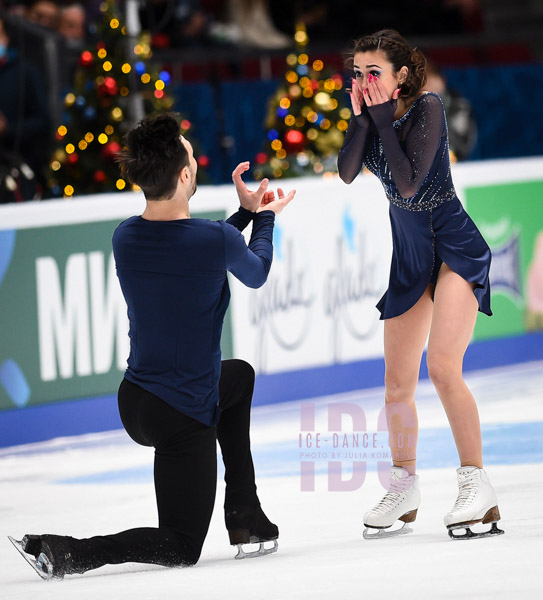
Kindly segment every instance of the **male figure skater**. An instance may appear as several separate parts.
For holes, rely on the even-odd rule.
[[[158,528],[138,528],[111,535],[83,539],[54,535],[27,535],[15,545],[43,579],[88,571],[106,564],[137,562],[168,566],[193,565],[198,561],[213,511],[217,480],[216,439],[220,443],[225,467],[225,521],[231,544],[239,547],[238,557],[246,556],[240,544],[260,542],[259,555],[277,550],[278,528],[263,514],[257,494],[249,436],[250,409],[255,375],[250,365],[240,360],[221,361],[220,342],[223,319],[229,302],[228,271],[249,287],[259,288],[266,281],[272,260],[272,235],[275,216],[294,198],[295,190],[286,195],[267,191],[268,181],[264,179],[256,191],[249,191],[240,177],[250,166],[242,162],[232,173],[241,206],[226,222],[190,218],[189,201],[196,191],[197,163],[190,143],[181,136],[177,120],[169,115],[146,118],[126,135],[126,147],[117,158],[124,176],[142,188],[146,198],[146,211],[119,224],[112,239],[118,277],[128,308],[131,346],[128,367],[118,393],[119,412],[125,429],[136,443],[155,448],[154,477],[159,519]],[[240,232],[252,221],[253,227],[248,247]],[[264,541],[274,541],[272,548],[264,548]]]

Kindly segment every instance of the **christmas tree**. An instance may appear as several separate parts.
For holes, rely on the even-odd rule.
[[[266,148],[256,156],[255,179],[318,175],[326,176],[337,172],[337,154],[342,145],[351,112],[347,105],[342,74],[325,69],[323,60],[316,59],[311,62],[306,51],[308,38],[304,25],[299,25],[295,34],[296,52],[287,56],[287,69],[282,83],[270,102],[266,126],[268,130]]]
[[[70,197],[74,195],[130,189],[130,184],[120,176],[119,169],[114,159],[121,147],[123,134],[146,114],[166,112],[170,110],[174,102],[167,90],[171,75],[166,71],[160,72],[149,64],[151,52],[148,34],[132,35],[123,24],[116,7],[118,3],[108,0],[100,5],[104,20],[96,26],[96,44],[81,53],[75,74],[73,90],[66,95],[64,120],[56,130],[57,145],[50,163],[50,174],[49,183],[53,196]],[[180,122],[181,133],[185,134],[191,127],[190,122],[185,119]]]

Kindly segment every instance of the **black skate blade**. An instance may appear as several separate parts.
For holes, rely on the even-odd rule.
[[[505,532],[497,527],[497,522],[493,522],[490,530],[482,532],[473,532],[469,526],[452,526],[448,527],[449,537],[454,540],[465,540],[476,539],[494,536],[504,534]],[[465,534],[455,534],[454,532],[460,530],[465,530]]]
[[[251,551],[247,552],[243,549],[243,544],[237,544],[238,552],[234,559],[239,559],[254,558],[277,552],[278,548],[278,543],[277,539],[268,541],[273,542],[273,546],[268,548],[264,547],[267,542],[261,541],[257,542],[259,546],[258,550]]]
[[[401,527],[397,529],[385,528],[380,528],[369,526],[365,524],[365,528],[363,532],[363,538],[367,540],[380,539],[395,537],[406,534],[412,533],[413,529],[406,524],[408,523],[404,523]]]
[[[32,555],[25,552],[23,548],[23,542],[15,539],[11,536],[7,536],[10,541],[25,560],[43,580],[49,580],[53,578],[53,568],[49,560],[45,554],[41,553],[37,558]]]

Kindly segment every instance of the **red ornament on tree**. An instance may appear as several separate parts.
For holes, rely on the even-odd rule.
[[[300,150],[303,148],[305,139],[304,134],[298,130],[292,129],[287,132],[285,136],[285,144],[291,152],[295,152]]]
[[[87,50],[81,53],[80,57],[79,62],[81,66],[87,67],[91,65],[93,61],[93,56],[91,52]]]
[[[111,141],[104,145],[101,151],[101,156],[105,159],[110,159],[114,158],[117,153],[122,149],[119,143],[115,141]]]
[[[104,81],[98,88],[98,93],[104,96],[114,96],[118,94],[119,89],[118,85],[116,81],[113,77],[105,77]]]
[[[107,178],[106,174],[103,170],[99,170],[95,172],[93,176],[94,180],[98,183],[103,183],[106,179]]]
[[[171,44],[170,37],[166,33],[162,32],[157,33],[153,34],[151,43],[154,48],[161,49],[169,48]]]

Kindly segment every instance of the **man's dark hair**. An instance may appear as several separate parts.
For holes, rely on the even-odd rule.
[[[188,153],[180,138],[180,127],[177,120],[171,115],[161,115],[153,117],[147,117],[125,135],[126,147],[117,154],[116,160],[120,166],[122,174],[131,182],[139,186],[144,192],[146,199],[169,199],[174,195],[177,185],[177,179],[182,168],[190,165]]]

